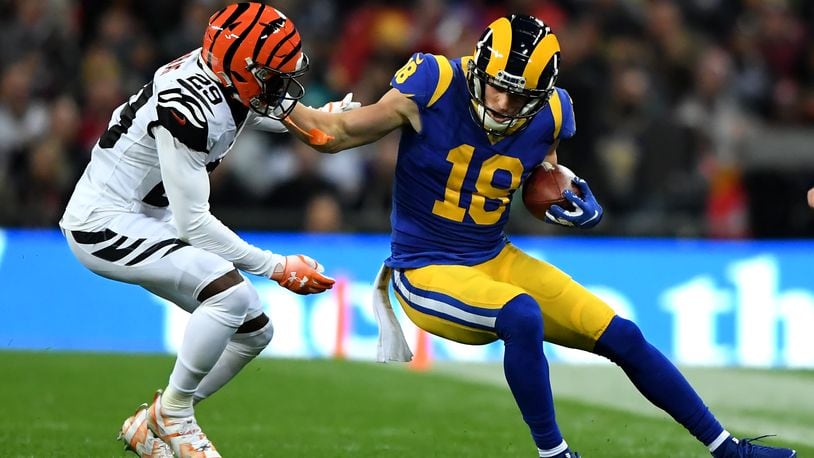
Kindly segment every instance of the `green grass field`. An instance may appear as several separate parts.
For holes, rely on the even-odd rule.
[[[228,386],[198,407],[198,420],[225,457],[457,457],[534,457],[536,451],[496,365],[441,365],[426,374],[402,370],[403,365],[320,360],[316,361],[262,359],[253,363]],[[122,421],[139,403],[148,401],[154,389],[164,385],[174,360],[167,356],[0,352],[0,457],[127,457],[115,436]],[[706,450],[677,425],[636,396],[621,376],[614,379],[614,367],[552,367],[560,426],[570,444],[586,457],[706,457]],[[728,428],[741,435],[780,433],[772,442],[796,447],[801,457],[814,457],[814,372],[781,372],[696,370],[688,374]]]

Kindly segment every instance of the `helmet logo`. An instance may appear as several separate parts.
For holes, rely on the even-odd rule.
[[[516,76],[509,73],[503,70],[499,70],[496,75],[495,79],[497,83],[501,83],[509,87],[521,89],[525,87],[526,81],[523,76]]]

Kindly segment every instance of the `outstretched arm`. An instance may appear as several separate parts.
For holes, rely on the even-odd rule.
[[[417,131],[421,130],[418,107],[411,99],[395,89],[391,89],[376,103],[353,110],[339,113],[327,113],[298,104],[285,121],[291,133],[320,152],[335,153],[350,148],[374,142],[394,130],[408,124]],[[319,131],[328,136],[323,138],[324,142],[319,141]]]
[[[321,274],[322,266],[311,258],[301,255],[282,255],[258,248],[245,241],[210,213],[208,200],[210,191],[209,180],[205,165],[205,154],[190,149],[176,140],[166,128],[159,126],[154,129],[162,176],[162,180],[173,215],[178,237],[192,245],[213,253],[231,262],[238,268],[244,271],[276,280],[280,285],[299,294],[308,294],[321,292],[332,287],[334,280]]]

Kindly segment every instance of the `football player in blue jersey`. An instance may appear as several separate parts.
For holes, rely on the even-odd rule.
[[[322,152],[334,152],[375,141],[391,131],[402,128],[393,195],[391,253],[385,264],[393,270],[392,287],[407,316],[419,327],[438,336],[466,344],[485,344],[500,339],[505,343],[504,374],[541,457],[574,457],[556,423],[543,340],[601,355],[619,365],[643,395],[685,427],[717,457],[795,457],[794,450],[764,446],[733,438],[721,425],[675,366],[644,338],[636,324],[615,314],[606,303],[554,266],[524,253],[508,241],[503,229],[508,218],[510,200],[534,167],[544,161],[556,163],[558,141],[574,136],[575,124],[571,99],[565,90],[556,86],[561,51],[556,37],[540,19],[516,14],[493,21],[483,33],[472,55],[456,59],[416,52],[391,80],[392,88],[377,103],[335,116],[296,106],[288,119],[293,133]],[[575,211],[553,206],[546,218],[549,223],[588,229],[600,222],[602,211],[585,180],[575,179],[583,197],[567,192],[565,197],[575,205]]]

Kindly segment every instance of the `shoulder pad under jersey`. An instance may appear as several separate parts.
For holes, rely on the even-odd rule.
[[[572,101],[571,97],[565,89],[556,87],[549,101],[549,105],[554,122],[554,128],[552,136],[553,140],[562,139],[567,139],[573,137],[575,133],[575,120]]]
[[[412,99],[421,107],[430,107],[446,92],[452,80],[453,70],[449,60],[443,56],[420,53],[415,53],[405,65],[397,71],[391,80],[391,86]]]

